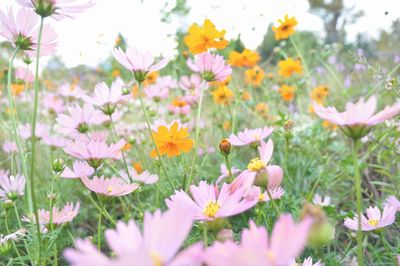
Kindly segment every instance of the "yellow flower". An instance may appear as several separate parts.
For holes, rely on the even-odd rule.
[[[134,84],[132,88],[131,94],[132,98],[137,98],[139,95],[139,89],[138,84]]]
[[[205,19],[202,27],[195,23],[190,26],[189,30],[189,34],[185,36],[184,41],[188,47],[191,53],[196,54],[204,52],[211,48],[222,49],[228,45],[228,41],[224,39],[225,30],[218,31],[213,23],[209,19]]]
[[[128,143],[126,143],[122,148],[123,151],[128,151],[132,148],[132,144]]]
[[[18,96],[23,92],[25,87],[24,84],[14,83],[15,84],[11,84],[11,88],[12,92],[13,95]]]
[[[212,92],[214,101],[215,103],[223,105],[228,105],[233,98],[234,96],[233,92],[226,86],[224,84],[223,86],[219,86],[217,89]]]
[[[251,67],[255,66],[260,59],[261,59],[259,54],[257,52],[249,50],[250,49],[245,49],[240,53],[236,51],[232,51],[229,56],[229,63],[231,66],[242,67]]]
[[[174,106],[179,107],[183,107],[187,105],[188,105],[186,101],[182,100],[183,99],[178,97],[174,99],[171,104]]]
[[[141,162],[136,162],[132,164],[133,167],[139,175],[140,174],[143,172],[143,169],[140,163]]]
[[[247,101],[251,99],[251,94],[247,91],[243,91],[241,96],[242,100]]]
[[[155,83],[156,82],[158,77],[159,77],[159,72],[157,71],[152,71],[154,72],[150,72],[146,77],[147,77],[143,82],[143,86],[146,87],[150,85]]]
[[[329,94],[329,90],[327,86],[325,85],[321,85],[314,88],[311,93],[311,99],[315,101],[320,104],[324,104],[323,103],[328,95]]]
[[[222,125],[222,127],[225,131],[229,131],[231,128],[231,122],[229,121],[224,121]]]
[[[119,77],[121,75],[120,70],[116,69],[114,70],[113,70],[111,74],[113,78]]]
[[[337,125],[333,124],[326,120],[324,120],[322,124],[324,128],[332,131],[335,131],[338,127]]]
[[[289,57],[285,60],[281,60],[278,64],[279,68],[279,75],[286,78],[290,77],[295,73],[301,74],[303,73],[303,69],[300,60],[293,60],[293,59]]]
[[[261,116],[265,118],[269,117],[268,116],[269,107],[268,106],[266,103],[260,102],[262,103],[258,103],[255,107],[256,112]]]
[[[272,29],[275,33],[275,39],[277,40],[286,39],[295,33],[294,27],[298,24],[297,20],[293,17],[289,18],[287,14],[286,14],[284,18],[284,20],[280,19],[277,21],[281,24],[277,27],[274,27],[273,25]]]
[[[216,81],[210,82],[208,83],[210,87],[217,87],[222,86],[226,85],[225,86],[229,84],[229,83],[232,79],[232,76],[229,75],[224,81]]]
[[[174,122],[169,130],[166,126],[158,126],[157,132],[153,132],[153,136],[156,144],[161,156],[167,154],[168,157],[178,156],[182,152],[188,153],[192,149],[193,145],[193,140],[189,138],[188,129],[183,127],[179,128],[178,122]],[[155,148],[151,153],[151,157],[156,157],[157,155]]]
[[[295,94],[295,87],[284,84],[279,89],[279,93],[280,93],[283,100],[289,102],[293,101]]]
[[[265,76],[265,74],[264,70],[260,67],[257,65],[250,69],[247,69],[244,74],[245,74],[245,82],[253,86],[260,86]]]

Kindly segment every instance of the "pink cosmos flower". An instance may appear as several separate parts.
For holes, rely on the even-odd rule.
[[[92,105],[86,102],[83,107],[77,106],[69,107],[68,110],[69,115],[65,114],[58,114],[56,121],[60,125],[59,132],[73,138],[81,134],[88,132],[89,126],[93,125],[100,124],[100,118],[101,112],[94,109]]]
[[[204,257],[207,265],[212,266],[228,265],[233,266],[267,266],[288,265],[292,258],[297,257],[301,253],[305,246],[308,238],[308,233],[312,224],[312,220],[306,216],[300,223],[296,224],[290,214],[282,214],[274,226],[271,236],[269,238],[267,230],[263,227],[257,227],[253,221],[250,221],[250,229],[243,230],[240,244],[236,245],[231,241],[227,241],[223,243],[216,242],[213,246],[207,249]]]
[[[60,148],[64,147],[66,143],[66,139],[62,137],[58,136],[44,136],[42,140],[44,144],[45,144],[51,147],[52,148]]]
[[[175,80],[172,76],[166,75],[168,76],[162,76],[157,78],[156,83],[162,87],[166,87],[170,89],[176,88],[178,85],[176,78]]]
[[[191,229],[193,221],[191,217],[187,214],[185,210],[174,208],[162,213],[158,210],[153,214],[145,213],[144,217],[143,234],[140,230],[138,224],[131,220],[126,224],[121,221],[117,223],[116,229],[108,229],[105,233],[105,238],[108,245],[111,249],[114,256],[110,258],[98,251],[94,245],[88,240],[77,240],[75,244],[75,249],[69,248],[64,251],[64,257],[72,266],[125,265],[150,266],[158,265],[171,266],[181,266],[185,265],[198,266],[202,265],[202,245],[196,244],[183,251],[178,254],[180,248]],[[179,224],[179,229],[177,230],[177,224]]]
[[[9,176],[7,171],[2,174],[0,174],[0,199],[4,200],[6,199],[15,200],[18,196],[22,196],[24,195],[25,183],[26,181],[24,176],[19,174],[15,175],[17,176],[10,175]]]
[[[396,197],[392,195],[393,196],[389,196],[386,201],[386,204],[393,206],[397,211],[400,211],[400,202]]]
[[[396,208],[390,205],[386,204],[385,203],[382,214],[378,207],[369,207],[366,211],[368,219],[363,215],[361,215],[361,231],[369,231],[374,230],[388,226],[392,224],[395,220]],[[346,217],[343,225],[352,230],[357,230],[358,226],[357,216],[351,219]]]
[[[9,8],[7,15],[0,10],[0,36],[2,36],[11,43],[14,47],[18,47],[22,50],[24,50],[31,56],[36,54],[36,52],[38,41],[38,35],[39,25],[38,27],[39,18],[32,10],[23,8],[19,9],[17,14],[15,17],[12,8]],[[44,24],[43,29],[41,47],[41,55],[51,55],[55,50],[57,44],[56,41],[57,35],[52,27]]]
[[[191,109],[190,105],[188,103],[187,104],[183,98],[176,98],[172,103],[168,105],[168,110],[172,113],[176,115],[186,115],[190,113]]]
[[[12,141],[5,141],[3,144],[2,148],[4,152],[9,153],[17,153],[18,151],[18,149],[16,143]]]
[[[220,172],[221,174],[216,181],[216,184],[218,184],[224,179],[229,176],[230,178],[228,169],[225,164],[221,164],[220,167]],[[234,175],[240,172],[240,170],[235,167],[232,167],[231,170],[232,175]]]
[[[280,186],[273,189],[269,189],[269,193],[271,194],[272,199],[277,200],[275,199],[280,199],[284,194],[285,193],[284,188],[283,190]],[[258,198],[259,201],[268,202],[271,200],[267,192],[262,192],[264,193],[259,193]]]
[[[175,194],[168,199],[166,199],[166,203],[169,208],[176,206],[184,207],[193,214],[194,219],[199,220],[204,220],[209,221],[218,218],[233,216],[251,208],[257,203],[257,199],[248,200],[244,198],[244,189],[238,189],[233,193],[230,192],[230,185],[225,183],[222,186],[221,190],[219,191],[217,186],[208,184],[204,181],[201,181],[198,186],[192,185],[190,187],[192,198],[183,191],[175,191]]]
[[[78,99],[82,97],[84,93],[83,94],[82,88],[76,85],[73,85],[66,83],[59,87],[58,92],[61,96],[66,97]]]
[[[316,193],[313,199],[313,203],[316,205],[323,206],[330,206],[331,204],[331,198],[328,196],[327,196],[324,198],[321,197],[321,195],[317,194]]]
[[[22,237],[26,235],[27,231],[25,228],[22,228],[13,233],[6,235],[0,234],[0,248],[2,245],[6,245],[9,241],[16,241]]]
[[[139,174],[133,167],[128,167],[129,174],[132,180],[143,184],[152,184],[156,183],[159,179],[159,177],[157,175],[153,174],[146,170]],[[129,182],[129,178],[125,171],[120,170],[120,176],[127,182]]]
[[[124,53],[120,48],[114,49],[113,54],[114,58],[123,66],[130,71],[134,73],[135,79],[139,82],[143,82],[146,78],[148,73],[150,72],[159,70],[163,68],[168,64],[169,60],[164,58],[157,62],[149,51],[142,52],[136,48],[128,47]]]
[[[189,105],[193,105],[197,103],[199,101],[202,83],[201,82],[201,78],[198,74],[194,74],[189,77],[187,76],[183,76],[180,78],[179,85],[181,89],[186,93],[183,97],[183,98]]]
[[[168,97],[169,95],[169,91],[170,91],[168,87],[164,87],[157,84],[154,84],[144,88],[144,93],[147,98],[152,99],[157,102]]]
[[[122,178],[118,177],[104,178],[104,176],[99,177],[95,176],[91,179],[85,176],[84,175],[81,179],[85,186],[90,190],[98,194],[103,195],[108,197],[115,196],[123,196],[131,193],[140,186],[137,184],[132,184],[128,183]]]
[[[72,170],[68,167],[66,167],[60,176],[64,178],[80,178],[87,177],[91,176],[95,172],[93,168],[89,166],[89,165],[87,162],[83,161],[74,161],[73,163]]]
[[[293,259],[286,265],[289,266],[323,266],[323,264],[319,261],[318,261],[314,264],[313,265],[313,261],[312,257],[307,257],[303,262],[299,264],[300,263],[296,263],[295,259]]]
[[[65,205],[61,211],[58,207],[53,207],[52,216],[52,220],[53,224],[59,225],[70,222],[76,217],[79,211],[80,207],[80,202],[77,202],[75,206],[70,202]],[[50,211],[45,210],[43,209],[39,209],[38,212],[39,220],[39,224],[44,225],[46,225],[50,223]],[[30,217],[23,217],[22,220],[26,222],[30,222],[32,220],[35,224],[35,219],[33,215],[28,216]]]
[[[93,1],[83,0],[53,0],[49,1],[37,0],[15,0],[24,7],[31,8],[39,15],[45,17],[50,16],[56,20],[60,20],[66,17],[73,18],[75,14],[81,13],[86,9],[91,7],[95,4]]]
[[[36,126],[35,136],[36,138],[41,139],[47,137],[50,131],[48,125],[37,123]],[[27,140],[31,138],[31,125],[27,123],[28,124],[20,125],[19,128],[19,133],[22,139]]]
[[[225,63],[225,61],[223,57],[219,55],[215,55],[208,52],[197,54],[195,61],[189,59],[187,62],[188,67],[193,71],[200,74],[205,81],[210,82],[214,81],[218,81],[223,82],[230,74],[231,76],[232,71],[231,67]]]
[[[103,163],[104,159],[110,158],[113,159],[119,159],[120,155],[120,151],[125,144],[125,140],[121,140],[116,143],[109,146],[107,144],[105,141],[91,140],[88,143],[77,140],[68,142],[64,149],[65,152],[79,159],[87,161],[90,166],[96,169]]]
[[[252,144],[257,144],[261,141],[268,137],[270,135],[271,135],[274,130],[274,128],[265,127],[263,128],[247,129],[247,128],[243,131],[238,133],[237,135],[232,134],[228,139],[231,144],[235,146],[240,146]]]
[[[32,72],[28,69],[21,68],[17,68],[15,72],[15,78],[18,80],[30,82],[33,82],[34,80],[34,76]]]
[[[355,138],[359,138],[367,134],[371,127],[384,121],[392,118],[400,112],[400,101],[391,106],[386,107],[381,111],[374,115],[377,105],[377,99],[375,96],[371,96],[366,102],[362,97],[357,103],[347,102],[345,112],[338,112],[335,107],[324,107],[313,101],[313,106],[316,114],[321,118],[341,127],[345,134]]]
[[[58,114],[64,111],[64,103],[62,99],[58,96],[53,94],[47,94],[43,99],[42,104],[43,102],[43,107],[52,113]]]

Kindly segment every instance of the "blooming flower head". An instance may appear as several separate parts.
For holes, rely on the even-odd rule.
[[[235,146],[253,145],[257,145],[266,138],[271,135],[275,128],[271,127],[264,127],[262,128],[248,129],[246,128],[245,130],[238,133],[236,135],[232,134],[228,139],[231,144]]]
[[[234,97],[234,95],[233,93],[227,86],[223,85],[224,86],[220,86],[212,92],[214,102],[220,105],[227,105],[231,102]]]
[[[16,153],[18,152],[18,148],[15,142],[11,141],[5,141],[3,144],[2,148],[4,152],[9,153]]]
[[[289,102],[293,101],[293,100],[295,96],[295,92],[296,88],[294,86],[290,86],[286,84],[283,84],[278,90],[281,96],[284,101]]]
[[[83,161],[78,161],[78,160],[73,162],[73,166],[71,170],[69,167],[66,167],[60,176],[64,178],[81,178],[91,176],[95,172],[94,170],[87,162]]]
[[[172,113],[176,115],[185,115],[189,113],[190,113],[191,109],[190,105],[182,98],[175,98],[171,104],[169,105],[168,106],[168,110]]]
[[[277,21],[281,24],[277,27],[273,26],[272,29],[275,33],[275,39],[277,40],[286,39],[288,38],[295,33],[294,27],[298,24],[298,23],[295,17],[288,18],[290,17],[286,14],[284,18],[284,20],[280,19]]]
[[[245,83],[256,87],[260,86],[265,77],[265,73],[263,69],[260,67],[256,65],[249,69],[248,69],[244,72],[245,78]]]
[[[52,214],[52,218],[49,211],[42,209],[38,209],[39,224],[44,225],[50,224],[51,220],[53,224],[59,225],[70,222],[76,217],[79,211],[80,207],[80,203],[78,201],[75,205],[71,202],[65,205],[62,209],[56,208],[58,207],[53,207]],[[23,217],[22,220],[26,222],[30,222],[32,219],[35,224],[35,219],[33,215],[29,215],[29,217]]]
[[[126,182],[123,178],[117,177],[106,178],[103,176],[99,177],[95,176],[91,179],[87,177],[82,177],[81,179],[85,186],[90,190],[97,194],[102,195],[107,197],[118,196],[123,196],[131,193],[140,186],[137,184],[131,184]]]
[[[68,142],[64,149],[65,152],[79,159],[87,161],[90,166],[96,169],[103,163],[104,159],[110,158],[113,159],[119,158],[120,151],[125,144],[125,140],[121,140],[114,144],[108,146],[106,142],[101,140],[91,140],[88,142],[78,140]]]
[[[86,9],[94,6],[94,2],[86,0],[17,0],[18,3],[23,6],[28,8],[32,8],[38,15],[42,17],[46,17],[50,16],[55,19],[60,20],[66,17],[72,18],[75,14],[83,12]]]
[[[38,43],[38,29],[39,31],[38,23],[39,19],[35,13],[28,9],[20,8],[15,18],[12,8],[9,8],[7,15],[0,10],[0,36],[2,36],[10,42],[13,46],[25,51],[30,55],[35,55]],[[56,47],[56,41],[57,35],[54,30],[48,25],[44,25],[43,28],[41,46],[41,55],[51,55],[54,51]]]
[[[200,76],[196,74],[192,74],[189,78],[189,76],[182,76],[179,81],[179,87],[183,90],[184,90],[186,94],[185,94],[184,98],[189,104],[193,104],[197,102],[200,94],[201,78]]]
[[[155,60],[151,53],[148,51],[143,52],[135,48],[128,47],[124,53],[120,48],[114,49],[113,54],[114,58],[122,65],[127,69],[133,73],[136,80],[140,83],[144,81],[147,77],[150,72],[159,70],[163,68],[168,64],[169,60],[164,58],[157,62]]]
[[[190,187],[191,197],[183,191],[177,191],[170,198],[166,200],[166,203],[169,208],[176,206],[184,207],[193,214],[194,219],[210,221],[219,218],[233,216],[252,208],[257,202],[257,200],[247,200],[244,196],[244,189],[237,189],[234,193],[230,193],[230,184],[223,183],[220,192],[216,186],[208,184],[204,181],[201,181],[198,186],[192,185]]]
[[[327,86],[325,85],[321,85],[314,88],[311,93],[311,99],[319,104],[323,104],[323,103],[328,95],[329,94],[329,90]]]
[[[229,63],[231,66],[242,67],[254,67],[261,58],[260,55],[256,52],[245,48],[241,53],[240,53],[236,51],[232,51],[229,55]]]
[[[220,167],[220,175],[216,181],[216,184],[218,184],[223,180],[226,178],[231,178],[234,176],[230,176],[229,170],[228,169],[225,164],[221,164]],[[231,172],[232,175],[234,175],[240,172],[240,170],[235,167],[232,167]]]
[[[15,78],[18,80],[25,82],[33,82],[34,80],[34,76],[32,72],[27,68],[28,69],[21,68],[17,68],[15,71]]]
[[[228,45],[228,41],[224,39],[225,31],[226,30],[218,31],[213,23],[209,19],[205,19],[202,27],[195,23],[191,25],[188,31],[188,35],[184,39],[185,44],[189,47],[190,52],[194,54],[198,54],[203,52],[207,52],[209,48],[223,49]]]
[[[366,210],[367,218],[363,215],[361,215],[361,231],[369,231],[374,230],[388,226],[394,223],[395,219],[396,209],[393,205],[385,204],[382,214],[378,207],[370,207]],[[352,230],[357,230],[358,226],[357,217],[351,218],[345,218],[344,225],[348,228]]]
[[[43,106],[49,113],[53,114],[57,114],[63,112],[65,108],[64,105],[62,98],[60,98],[60,96],[53,94],[49,94],[45,95],[42,102]]]
[[[36,125],[35,137],[39,139],[41,139],[47,137],[49,134],[49,126],[44,124],[38,123]],[[31,139],[31,132],[32,134],[31,126],[28,122],[27,124],[21,125],[19,127],[19,131],[21,138],[26,140]]]
[[[129,174],[131,178],[133,181],[138,182],[142,184],[153,184],[157,182],[159,178],[157,175],[153,174],[146,170],[144,171],[140,168],[137,167],[141,165],[136,164],[136,168],[132,167],[128,167]],[[129,178],[125,171],[120,171],[120,176],[127,182],[129,182]]]
[[[10,251],[12,247],[11,243],[16,241],[26,235],[27,230],[24,228],[22,228],[13,233],[6,235],[0,234],[0,253],[1,255],[6,254]]]
[[[360,138],[367,134],[371,127],[384,121],[392,118],[400,113],[400,101],[391,106],[387,106],[381,111],[374,115],[377,105],[377,99],[375,96],[371,96],[366,102],[362,97],[357,103],[347,102],[345,112],[340,112],[334,107],[328,107],[326,108],[314,102],[313,105],[315,113],[321,118],[339,126],[343,130],[345,134],[353,138]]]
[[[283,196],[285,192],[283,188],[279,186],[277,187],[272,189],[268,189],[267,187],[268,191],[262,192],[260,191],[258,187],[255,187],[261,192],[258,194],[258,198],[259,202],[268,202],[272,199],[274,200],[279,199]],[[268,193],[271,195],[271,199],[269,196]],[[251,198],[251,195],[248,195],[248,197],[250,196]]]
[[[389,196],[386,201],[386,204],[393,206],[397,211],[400,211],[400,202],[396,197],[392,195],[393,196]]]
[[[316,193],[312,201],[315,205],[324,206],[330,206],[331,204],[331,198],[328,196],[327,196],[324,198],[321,197],[321,195],[317,194]]]
[[[14,200],[19,196],[20,196],[24,195],[25,183],[26,181],[24,176],[19,174],[15,176],[11,175],[8,175],[8,173],[2,173],[4,174],[0,174],[0,199],[4,200],[7,199]]]
[[[169,157],[178,156],[182,152],[188,153],[192,149],[193,145],[193,140],[189,138],[188,129],[180,125],[175,121],[168,129],[167,126],[162,125],[157,128],[157,131],[153,131],[153,136],[159,152],[161,156],[165,154]],[[152,158],[157,156],[155,148],[151,153]]]
[[[187,62],[188,67],[193,71],[200,74],[205,81],[209,82],[218,81],[222,82],[233,72],[230,66],[226,64],[224,58],[220,55],[215,55],[207,52],[198,54],[194,62],[189,59]]]
[[[286,265],[289,266],[323,266],[323,264],[319,261],[318,261],[314,264],[313,265],[313,261],[312,257],[308,257],[301,263],[296,263],[295,259],[293,259]]]
[[[126,225],[123,221],[118,222],[115,229],[108,229],[105,233],[105,238],[108,245],[111,249],[114,256],[110,258],[98,251],[96,247],[88,240],[77,240],[75,243],[75,249],[69,248],[64,251],[64,255],[69,264],[75,266],[116,265],[135,265],[146,266],[163,265],[168,266],[189,265],[200,266],[202,262],[197,262],[202,250],[201,246],[196,244],[186,250],[179,252],[180,248],[190,231],[193,221],[191,216],[186,214],[186,210],[175,208],[162,213],[158,210],[153,214],[145,212],[144,219],[143,231],[140,230],[138,224],[131,220]],[[177,230],[176,224],[179,224],[179,230]]]
[[[70,98],[74,98],[77,99],[82,97],[83,93],[82,89],[78,85],[65,83],[59,87],[58,92],[61,96]]]
[[[281,60],[278,64],[279,68],[279,70],[278,74],[283,77],[288,78],[292,76],[294,73],[301,74],[303,73],[303,69],[300,60],[293,60],[293,59],[289,57],[285,60]]]
[[[155,101],[158,102],[162,99],[164,99],[168,97],[169,95],[170,89],[167,87],[160,86],[159,84],[154,84],[144,88],[144,92],[146,97]]]

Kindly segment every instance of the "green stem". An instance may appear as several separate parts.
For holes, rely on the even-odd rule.
[[[9,234],[10,234],[10,232],[8,224],[8,209],[5,209],[5,216],[4,220],[6,229],[6,233]],[[17,255],[19,260],[21,261],[21,256],[18,250],[14,241],[15,240],[11,240],[13,245],[13,247]]]
[[[362,236],[361,225],[362,202],[361,185],[361,178],[359,170],[357,146],[359,145],[359,139],[353,139],[352,146],[352,153],[354,168],[356,192],[357,217],[357,247],[358,265],[360,266],[364,266],[363,259]]]
[[[310,74],[306,61],[305,61],[303,56],[298,47],[295,40],[294,41],[294,37],[290,37],[292,38],[289,38],[291,43],[294,48],[296,52],[300,58],[305,70],[307,78],[308,81],[310,77]]]
[[[266,191],[269,198],[272,203],[273,206],[276,212],[278,217],[280,216],[280,211],[277,205],[276,204],[276,203],[271,194],[269,189],[267,187]]]
[[[233,174],[232,174],[230,162],[228,156],[229,155],[224,155],[227,166],[228,171],[229,175],[229,178],[233,178]]]
[[[99,252],[101,249],[101,230],[102,218],[103,214],[102,216],[103,208],[103,203],[100,203],[100,208],[98,222],[97,239],[97,247]]]
[[[381,240],[388,255],[393,261],[395,263],[392,265],[396,265],[397,262],[394,256],[391,256],[391,254],[392,252],[388,242],[386,240],[383,234],[383,231],[379,232],[379,235]]]
[[[203,227],[203,235],[204,247],[207,247],[208,245],[208,233],[207,226],[206,222],[204,222]]]
[[[175,191],[175,188],[171,179],[164,164],[158,148],[155,142],[155,140],[152,131],[150,122],[145,105],[144,106],[143,98],[142,93],[143,95],[142,83],[140,82],[138,83],[139,93],[139,98],[141,105],[141,107],[145,117],[146,123],[152,142],[158,158],[164,173],[166,176],[170,186],[173,192]]]
[[[41,245],[41,231],[39,221],[38,210],[36,201],[34,180],[35,176],[35,166],[36,144],[36,135],[35,137],[36,129],[37,116],[38,110],[39,88],[39,61],[41,44],[44,18],[41,16],[40,26],[38,35],[38,39],[36,55],[35,82],[34,80],[34,97],[33,110],[31,130],[31,149],[30,172],[30,187],[32,200],[33,210],[35,218],[36,224],[37,235],[39,247],[39,259],[40,261]]]
[[[116,223],[116,222],[107,211],[107,210],[104,209],[106,208],[101,208],[92,197],[93,196],[89,195],[89,199],[98,210],[103,213],[103,214],[114,226]]]
[[[123,160],[124,167],[127,175],[130,181],[132,182],[132,179],[130,174],[129,171],[126,161],[126,159],[124,151],[121,148],[121,152]],[[117,133],[114,122],[112,118],[112,115],[109,115],[110,119],[113,132],[118,140],[119,137]]]

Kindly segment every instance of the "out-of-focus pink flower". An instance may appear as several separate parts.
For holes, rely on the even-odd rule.
[[[323,206],[330,206],[331,204],[331,198],[329,196],[325,196],[325,198],[322,198],[321,195],[317,194],[316,193],[313,199],[313,203],[316,205]]]
[[[17,153],[18,151],[18,149],[16,143],[12,141],[6,141],[4,142],[2,147],[4,152],[9,153]]]
[[[295,259],[290,260],[290,262],[286,265],[289,266],[323,266],[323,264],[319,261],[318,261],[314,264],[313,265],[313,261],[312,257],[308,257],[301,263],[296,263]]]
[[[7,199],[14,200],[19,196],[20,196],[24,195],[25,183],[26,181],[24,176],[19,174],[15,176],[4,173],[3,175],[0,175],[0,199],[4,200]]]
[[[31,8],[39,15],[43,17],[51,16],[53,19],[60,20],[66,17],[73,18],[77,14],[82,12],[86,9],[92,7],[95,3],[90,0],[53,0],[49,1],[43,0],[15,0],[24,7]]]
[[[198,186],[192,185],[190,187],[192,198],[183,191],[177,191],[168,199],[166,199],[166,203],[169,208],[176,206],[186,208],[193,216],[197,220],[205,220],[209,221],[218,218],[233,216],[252,208],[257,203],[257,199],[247,200],[244,196],[244,189],[238,189],[233,193],[230,192],[230,185],[225,183],[222,186],[221,191],[219,191],[217,186],[208,184],[204,181],[201,181]]]
[[[190,105],[182,98],[176,98],[172,103],[168,105],[168,110],[172,113],[176,115],[187,115],[189,112],[190,114],[191,109]]]
[[[155,265],[176,266],[181,266],[185,265],[198,266],[202,265],[202,245],[196,244],[183,251],[178,254],[180,248],[190,231],[193,221],[191,217],[182,209],[170,209],[163,213],[158,210],[153,214],[145,213],[143,229],[143,234],[137,224],[131,220],[126,224],[121,221],[117,223],[116,229],[108,229],[105,233],[105,237],[108,245],[115,255],[112,259],[98,251],[90,241],[77,240],[75,244],[75,249],[69,248],[64,251],[64,255],[69,264],[75,266],[114,265],[124,265],[151,266]],[[179,223],[179,229],[175,226]]]
[[[144,88],[144,93],[147,98],[152,99],[157,102],[168,97],[169,95],[169,89],[168,87],[164,87],[157,84],[154,84]]]
[[[72,170],[68,167],[66,167],[60,176],[64,178],[80,178],[87,177],[91,176],[95,172],[93,168],[89,166],[87,162],[83,161],[74,161],[73,163]]]
[[[36,126],[35,137],[39,139],[41,139],[47,137],[50,131],[48,125],[37,123]],[[26,140],[31,138],[31,125],[27,123],[28,124],[20,125],[19,128],[19,133],[21,137],[22,138]]]
[[[53,148],[61,148],[65,146],[66,142],[65,138],[58,136],[44,136],[42,140],[44,144],[45,144]]]
[[[58,207],[53,207],[52,214],[52,223],[55,224],[59,225],[70,222],[76,217],[79,211],[80,207],[80,202],[77,202],[75,206],[72,202],[70,202],[65,205],[61,211]],[[43,209],[39,209],[38,212],[39,220],[39,224],[44,225],[46,225],[50,223],[50,211],[48,211]],[[30,215],[29,217],[23,217],[22,220],[26,222],[30,222],[32,220],[36,224],[35,220],[34,215]]]
[[[384,121],[392,118],[400,112],[400,101],[391,106],[387,106],[381,111],[374,115],[377,105],[377,100],[375,96],[371,96],[366,102],[362,97],[357,103],[347,102],[345,112],[338,112],[335,107],[324,107],[313,101],[314,112],[321,118],[339,126],[345,133],[347,135],[354,138],[358,138],[362,137],[368,133],[368,131],[371,127]]]
[[[290,214],[282,214],[274,226],[271,236],[269,238],[267,230],[263,227],[257,227],[253,221],[250,221],[250,229],[243,230],[240,244],[236,245],[231,241],[227,241],[223,243],[216,242],[213,246],[207,249],[204,257],[207,265],[212,266],[228,265],[233,266],[267,266],[288,265],[292,258],[297,257],[301,253],[305,246],[307,241],[309,231],[313,221],[307,217],[303,219],[300,223],[296,224]]]
[[[91,140],[87,143],[77,140],[68,142],[64,149],[65,152],[79,159],[87,161],[90,166],[96,169],[103,163],[104,159],[110,158],[113,159],[119,158],[120,154],[120,151],[125,144],[125,141],[123,140],[118,141],[116,144],[111,144],[109,147],[105,141]]]
[[[130,167],[128,168],[129,174],[132,180],[143,184],[152,184],[156,183],[159,179],[159,177],[157,175],[153,174],[146,170],[139,174],[133,167]],[[125,171],[120,170],[120,176],[127,182],[129,182],[129,178]]]
[[[62,99],[58,96],[53,94],[47,94],[43,99],[43,107],[51,112],[53,112],[56,114],[60,113],[64,111],[64,103]]]
[[[285,191],[280,186],[273,189],[269,189],[269,193],[270,193],[273,200],[279,199],[284,195]],[[271,200],[267,192],[263,192],[258,195],[258,199],[259,201],[268,202]]]
[[[221,174],[216,181],[216,184],[218,184],[224,179],[227,177],[230,177],[228,169],[225,164],[221,164],[220,167],[220,172]],[[236,174],[240,172],[240,170],[235,167],[232,167],[231,170],[232,175],[235,175]],[[232,176],[233,179],[234,176]]]
[[[0,10],[0,36],[2,36],[10,42],[14,47],[18,47],[22,50],[24,50],[30,55],[36,54],[36,52],[38,41],[38,34],[39,26],[38,28],[39,17],[31,10],[23,8],[19,9],[17,14],[15,17],[12,8],[9,8],[7,15]],[[51,55],[55,50],[57,44],[56,41],[57,35],[52,27],[44,24],[43,29],[41,45],[41,55]]]
[[[157,62],[149,51],[141,51],[134,47],[128,47],[125,52],[119,48],[113,50],[113,54],[114,58],[123,66],[134,74],[135,78],[138,82],[143,82],[146,78],[148,73],[150,72],[159,70],[163,68],[168,64],[169,60],[164,58]]]
[[[392,206],[398,211],[400,211],[400,202],[396,197],[392,195],[387,198],[385,203]]]
[[[59,87],[58,92],[61,96],[70,98],[74,98],[78,99],[82,97],[84,94],[82,90],[79,86],[66,83]]]
[[[229,142],[233,145],[236,146],[240,146],[252,144],[257,144],[259,143],[266,138],[271,135],[274,130],[274,128],[264,127],[265,128],[245,129],[244,131],[237,133],[237,135],[232,134],[229,138]]]
[[[34,76],[32,72],[29,69],[19,68],[15,70],[15,78],[18,80],[30,82],[33,82],[34,80]]]
[[[208,82],[217,81],[223,82],[232,72],[232,70],[230,66],[226,64],[225,60],[222,56],[213,54],[206,52],[197,55],[195,62],[189,59],[187,62],[188,67],[193,71],[200,74],[204,80]]]
[[[59,132],[66,135],[66,136],[75,137],[78,135],[88,132],[90,126],[93,125],[100,124],[100,120],[101,112],[94,109],[92,105],[86,102],[83,107],[83,108],[79,106],[69,107],[68,110],[69,115],[65,114],[58,114],[56,121],[60,125]]]
[[[104,178],[104,176],[99,177],[95,176],[91,179],[85,176],[80,178],[85,186],[90,190],[98,194],[103,195],[108,197],[115,196],[123,196],[131,193],[140,186],[137,184],[132,184],[128,183],[122,178],[118,177]]]
[[[366,211],[368,219],[363,215],[361,215],[361,231],[369,231],[374,230],[388,226],[392,224],[395,220],[396,209],[393,205],[385,204],[382,214],[378,207],[369,207]],[[348,228],[352,230],[357,230],[358,226],[357,217],[351,218],[345,218],[344,225]]]

